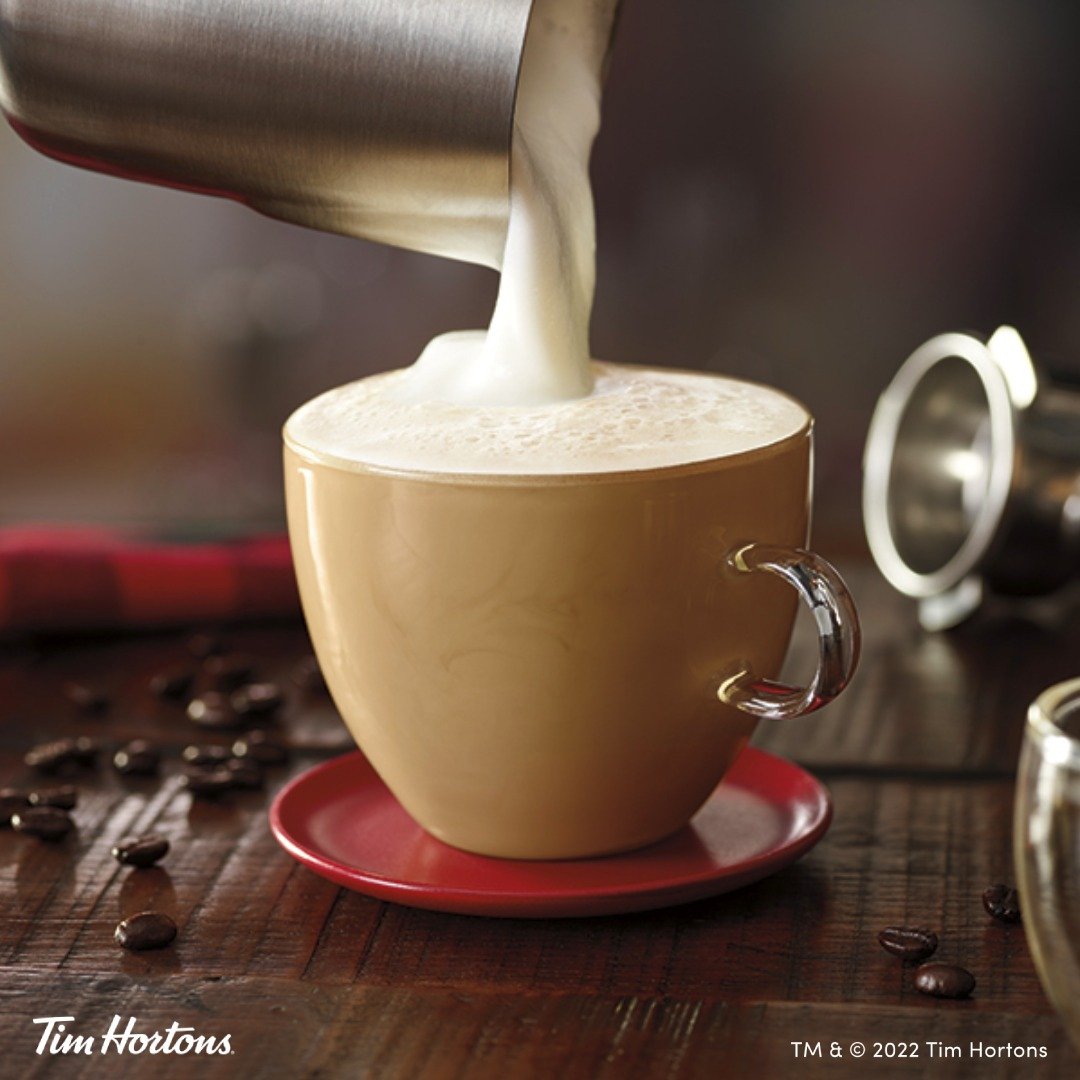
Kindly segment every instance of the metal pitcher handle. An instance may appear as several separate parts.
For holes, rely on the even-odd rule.
[[[793,587],[810,610],[816,626],[819,646],[819,662],[813,679],[807,687],[801,688],[759,677],[747,666],[723,680],[717,692],[720,701],[758,718],[778,720],[794,718],[812,712],[833,700],[848,685],[858,663],[861,635],[856,608],[846,585],[834,567],[820,556],[805,550],[749,543],[729,554],[725,561],[728,568],[740,573],[766,572],[781,578]]]

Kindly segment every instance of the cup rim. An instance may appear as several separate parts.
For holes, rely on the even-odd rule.
[[[802,424],[789,434],[759,446],[729,454],[687,462],[641,469],[617,469],[581,472],[529,473],[491,473],[460,471],[443,471],[394,467],[353,460],[315,450],[296,439],[290,432],[292,415],[285,421],[281,432],[284,446],[303,461],[347,472],[393,479],[404,479],[436,483],[523,487],[592,485],[599,483],[626,483],[698,474],[747,465],[756,460],[764,460],[806,443],[812,447],[815,422],[811,411],[792,394],[768,384],[711,372],[672,367],[664,369],[677,373],[708,375],[728,381],[761,387],[793,403],[805,415]]]
[[[430,470],[395,468],[361,462],[354,462],[319,453],[299,444],[283,433],[283,445],[304,462],[354,474],[420,482],[514,487],[569,486],[627,483],[716,472],[724,469],[740,467],[775,456],[809,440],[813,433],[813,422],[810,418],[799,431],[774,443],[742,452],[680,464],[633,470],[629,469],[592,472],[558,473],[505,473],[441,472]]]
[[[1080,677],[1054,684],[1038,695],[1028,708],[1025,737],[1036,747],[1043,758],[1052,763],[1080,771],[1080,738],[1066,733],[1060,726],[1059,715],[1066,706],[1074,705],[1080,708]]]

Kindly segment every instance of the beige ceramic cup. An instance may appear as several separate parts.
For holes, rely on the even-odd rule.
[[[843,690],[857,661],[858,627],[853,604],[838,574],[820,558],[802,550],[808,529],[812,428],[808,414],[801,431],[759,449],[690,465],[620,473],[548,476],[475,476],[397,471],[325,460],[285,432],[285,471],[289,529],[305,615],[329,688],[358,745],[405,809],[430,833],[456,847],[487,855],[524,858],[582,857],[631,849],[670,835],[691,820],[746,744],[760,717],[787,718],[811,711]],[[799,596],[811,607],[820,638],[819,669],[810,687],[793,689],[773,682],[784,660]]]

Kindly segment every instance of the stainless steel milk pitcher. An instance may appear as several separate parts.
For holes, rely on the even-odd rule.
[[[63,161],[115,175],[231,197],[282,220],[497,266],[504,242],[508,210],[510,149],[516,85],[532,0],[131,0],[0,0],[0,104],[17,132],[36,149]],[[614,13],[615,1],[597,0],[600,8]]]

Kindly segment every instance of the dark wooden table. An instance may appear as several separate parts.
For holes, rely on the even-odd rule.
[[[801,862],[741,892],[667,910],[617,917],[541,921],[480,919],[407,909],[344,891],[298,866],[277,847],[267,827],[268,792],[192,804],[171,761],[160,780],[126,780],[103,767],[82,785],[77,835],[53,847],[0,829],[0,1075],[309,1076],[558,1078],[744,1076],[1076,1076],[1080,1065],[1040,988],[1020,928],[995,925],[983,913],[979,894],[989,882],[1011,882],[1010,829],[1014,773],[1026,704],[1041,688],[1080,671],[1080,613],[1069,605],[985,620],[944,637],[920,634],[911,608],[863,564],[846,567],[865,621],[862,671],[848,694],[816,718],[760,730],[758,744],[802,762],[827,783],[835,801],[835,819],[825,840]],[[180,711],[154,701],[144,688],[150,673],[185,654],[183,634],[6,645],[0,659],[0,782],[31,782],[21,754],[45,737],[88,732],[114,741],[145,735],[179,749],[193,733]],[[69,1031],[101,1035],[116,1014],[148,1033],[178,1021],[204,1035],[230,1035],[231,1057],[37,1056],[41,1016],[75,1016]],[[928,924],[941,934],[940,958],[966,965],[979,980],[973,999],[961,1003],[927,999],[913,989],[911,972],[878,947],[876,933],[888,923]],[[328,700],[293,692],[284,722],[298,753],[270,787],[351,745]],[[182,928],[173,947],[132,955],[112,942],[117,919],[148,906],[169,911]],[[282,677],[308,646],[302,627],[230,630],[230,644],[263,657],[271,674]],[[121,835],[152,830],[170,836],[174,847],[161,870],[133,872],[118,867],[108,850]],[[77,715],[60,690],[70,677],[104,684],[115,703],[101,719]],[[1045,1060],[973,1058],[972,1043],[1046,1046]],[[918,1060],[872,1059],[875,1043],[918,1043]],[[962,1047],[962,1059],[931,1059],[930,1043]],[[823,1058],[796,1056],[795,1043],[822,1044]],[[792,669],[809,662],[798,638]],[[862,1061],[850,1057],[855,1040],[869,1048]]]

